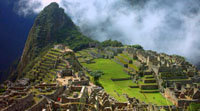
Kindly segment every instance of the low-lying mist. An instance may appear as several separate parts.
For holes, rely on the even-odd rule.
[[[101,41],[108,39],[118,40],[126,44],[138,44],[142,45],[145,49],[158,51],[159,52],[164,52],[170,54],[176,54],[184,56],[190,61],[195,64],[199,62],[200,54],[200,14],[199,10],[200,6],[200,0],[21,0],[17,5],[19,14],[26,16],[30,14],[30,12],[34,13],[38,13],[47,5],[52,2],[57,2],[73,20],[75,24],[79,26],[81,31],[86,35],[94,39]]]

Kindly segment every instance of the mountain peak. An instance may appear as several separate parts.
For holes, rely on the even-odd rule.
[[[45,6],[45,9],[52,8],[59,8],[59,4],[55,2],[50,3],[46,8]]]
[[[41,54],[41,52],[43,52],[45,48],[50,47],[58,41],[62,37],[66,37],[66,32],[59,34],[59,36],[58,37],[58,33],[63,30],[69,30],[76,29],[76,27],[70,17],[68,16],[64,13],[64,9],[58,7],[60,6],[57,3],[53,2],[42,10],[38,15],[36,18],[34,23],[29,33],[28,38],[25,45],[24,49],[19,66],[18,65],[19,73],[23,73],[21,72],[29,63],[29,62],[33,60]]]
[[[64,14],[64,9],[63,9],[58,6],[60,5],[55,2],[53,2],[51,3],[47,6],[45,7],[43,11],[54,12],[56,11],[54,10],[59,10],[63,12]]]
[[[25,75],[26,72],[32,68],[32,65],[35,60],[40,58],[41,55],[47,50],[52,47],[56,44],[64,44],[75,50],[84,47],[88,46],[88,45],[91,40],[83,35],[81,33],[67,14],[65,14],[64,9],[60,8],[58,4],[54,2],[43,9],[38,15],[36,18],[34,23],[29,33],[20,62],[17,68],[17,71],[18,77]]]

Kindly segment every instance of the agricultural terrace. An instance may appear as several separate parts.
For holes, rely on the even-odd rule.
[[[110,95],[114,97],[119,101],[123,102],[127,101],[124,95],[122,94],[127,94],[131,97],[135,97],[141,101],[143,101],[147,103],[151,103],[159,105],[172,105],[172,103],[167,100],[159,93],[140,93],[140,88],[130,88],[129,86],[133,85],[137,85],[131,81],[133,80],[116,81],[114,82],[110,79],[113,78],[123,78],[130,77],[123,71],[123,67],[112,60],[106,59],[94,59],[95,63],[88,64],[84,63],[81,64],[85,67],[86,67],[91,70],[100,70],[104,72],[104,73],[99,80],[99,81],[103,86],[106,92],[110,94]]]
[[[47,52],[44,56],[43,55],[28,73],[27,73],[25,77],[30,78],[30,79],[32,82],[36,82],[39,83],[40,81],[44,81],[46,83],[53,83],[56,82],[52,80],[56,78],[56,72],[61,71],[63,69],[65,69],[66,65],[65,60],[64,62],[61,58],[59,62],[58,63],[58,58],[62,56],[63,54],[62,50],[52,48],[51,50]],[[55,63],[57,63],[56,66],[55,68]]]

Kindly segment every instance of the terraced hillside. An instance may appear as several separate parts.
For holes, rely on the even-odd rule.
[[[115,97],[118,101],[122,102],[126,102],[127,100],[125,95],[127,94],[127,95],[131,97],[135,97],[138,99],[147,103],[153,103],[159,105],[171,105],[171,102],[170,102],[163,97],[160,93],[141,93],[141,89],[138,87],[132,88],[129,86],[136,86],[138,85],[131,80],[112,81],[111,78],[125,78],[130,77],[128,74],[123,71],[123,67],[118,64],[113,60],[105,59],[95,59],[94,61],[95,63],[88,64],[86,63],[82,63],[83,66],[86,67],[91,70],[100,70],[104,72],[104,75],[100,78],[100,82],[103,86],[106,92],[110,94],[111,96]]]
[[[142,93],[155,93],[159,92],[158,85],[156,80],[151,72],[149,73],[143,73],[145,74],[144,77],[141,78],[139,84],[140,88]]]
[[[86,49],[76,52],[75,54],[78,59],[80,63],[88,63],[93,62],[91,61],[97,58],[103,57],[103,53],[99,53],[97,49],[93,48],[88,48],[90,49]]]
[[[46,53],[48,54],[46,54],[33,66],[32,70],[27,73],[26,77],[31,79],[32,82],[38,82],[43,81],[47,83],[51,83],[52,80],[50,79],[55,78],[56,78],[56,72],[60,71],[65,68],[66,68],[67,64],[62,58],[62,57],[64,54],[63,50],[57,49],[52,48],[51,50]]]
[[[115,61],[124,67],[124,71],[128,73],[129,75],[134,76],[140,76],[142,75],[139,75],[139,72],[143,66],[142,65],[138,65],[136,64],[140,62],[139,61],[133,58],[131,58],[131,56],[126,53],[122,53],[118,54],[118,56],[115,56]],[[154,93],[159,92],[159,91],[156,79],[155,78],[151,71],[148,71],[148,70],[144,72],[141,78],[140,77],[139,81],[134,81],[137,82],[137,86],[141,89],[140,92],[143,93]]]
[[[77,59],[82,61],[81,64],[86,68],[91,71],[95,71],[99,70],[104,72],[104,73],[99,80],[99,81],[104,88],[104,90],[119,101],[122,102],[126,102],[127,100],[126,96],[128,95],[130,97],[135,97],[140,100],[146,103],[151,103],[159,105],[171,105],[173,104],[162,96],[158,89],[158,86],[155,79],[153,75],[145,75],[139,79],[138,80],[134,80],[134,76],[138,76],[139,77],[140,68],[142,68],[142,64],[136,64],[140,62],[129,55],[126,53],[120,53],[115,56],[114,59],[107,59],[106,55],[107,55],[106,51],[101,51],[101,52],[96,49],[88,49],[86,50],[80,51],[75,54],[79,58]],[[99,52],[102,56],[98,58],[90,54],[91,52],[95,53]],[[144,88],[147,86],[151,86],[154,88],[146,89]],[[86,62],[89,57],[90,59],[91,57],[90,62]]]

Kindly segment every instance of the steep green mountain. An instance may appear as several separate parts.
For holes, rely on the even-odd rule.
[[[86,37],[80,33],[78,29],[70,18],[69,16],[64,13],[64,9],[60,8],[58,4],[56,3],[51,3],[49,6],[45,7],[43,11],[41,11],[35,20],[35,21],[29,33],[28,38],[26,42],[22,56],[17,69],[17,75],[19,76],[26,72],[28,69],[26,68],[30,68],[32,63],[34,62],[33,60],[40,56],[43,53],[48,49],[52,47],[53,47],[54,44],[59,44],[61,43],[68,46],[72,49],[76,51],[86,47],[90,44],[88,43],[94,41],[89,38]]]

